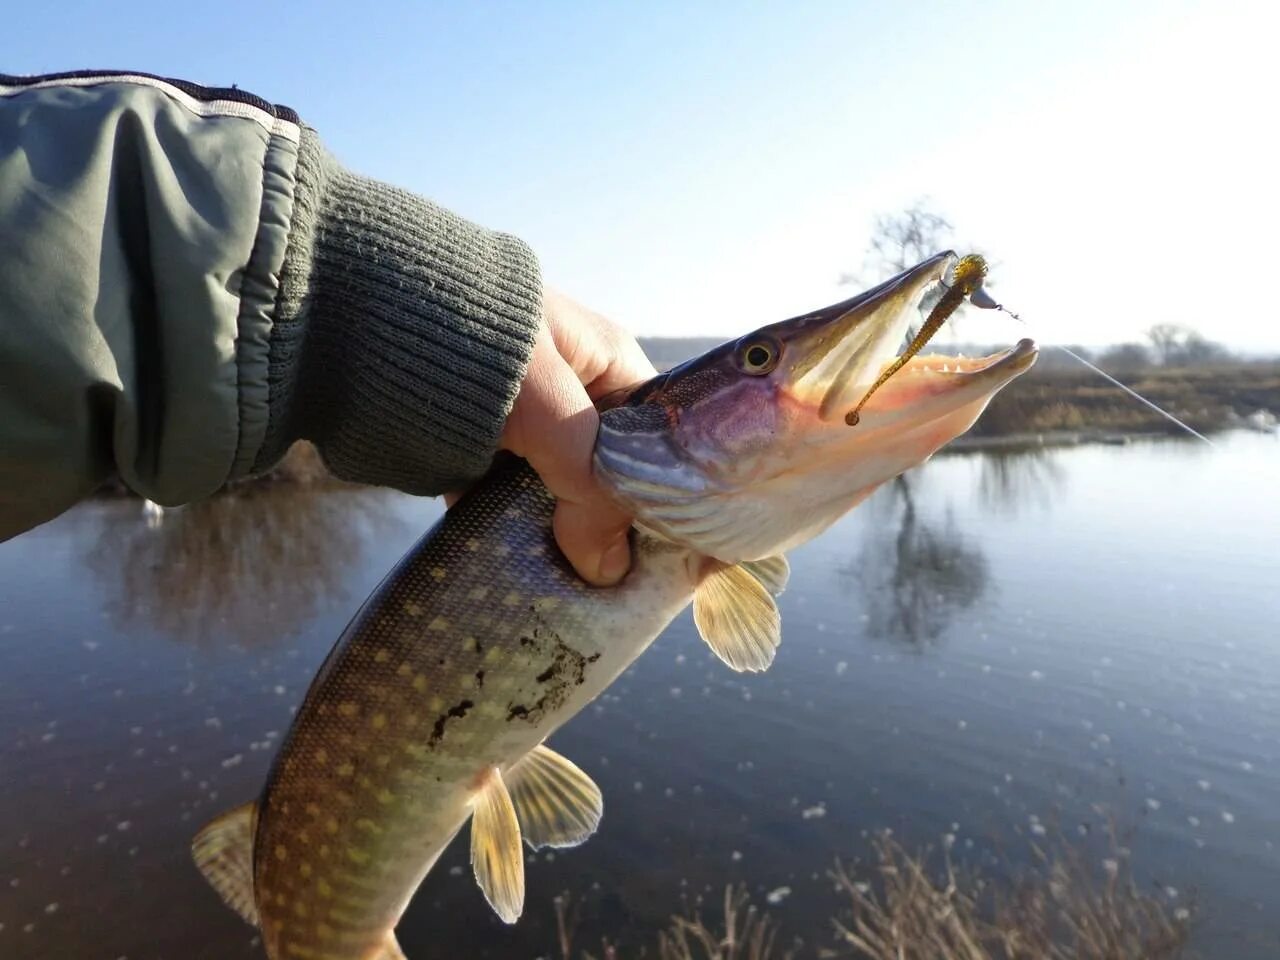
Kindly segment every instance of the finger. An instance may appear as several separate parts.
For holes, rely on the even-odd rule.
[[[579,575],[592,584],[607,586],[619,581],[630,565],[626,535],[631,519],[608,499],[592,473],[592,457],[599,417],[577,376],[559,353],[547,332],[538,336],[525,379],[504,433],[503,446],[526,458],[558,501],[553,527],[560,548]]]
[[[570,365],[593,399],[653,377],[656,371],[634,338],[621,327],[599,314],[587,309],[554,290],[549,289],[544,292],[544,312],[557,349]]]

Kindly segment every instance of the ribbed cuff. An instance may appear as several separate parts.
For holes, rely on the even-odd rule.
[[[542,286],[536,258],[526,245],[514,237],[485,230],[420,197],[344,170],[326,153],[311,130],[303,128],[293,220],[270,349],[270,416],[264,449],[254,469],[263,469],[279,458],[296,438],[314,441],[332,472],[347,480],[390,486],[416,494],[436,494],[466,485],[486,470],[522,380],[541,315]]]

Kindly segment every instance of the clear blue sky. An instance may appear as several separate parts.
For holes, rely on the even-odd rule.
[[[927,195],[956,224],[959,242],[973,241],[995,255],[1001,299],[1024,310],[1041,340],[1098,343],[1132,337],[1157,320],[1187,323],[1238,348],[1280,352],[1272,238],[1280,213],[1276,52],[1280,18],[1272,4],[1168,2],[675,4],[497,3],[361,3],[93,4],[59,0],[6,15],[0,39],[0,69],[22,73],[89,67],[138,69],[218,85],[232,83],[298,110],[348,166],[427,194],[477,221],[524,236],[540,254],[548,281],[644,334],[734,333],[847,296],[838,274],[860,265],[871,218]],[[1010,321],[983,314],[966,321],[963,337],[1002,340],[1019,334]]]

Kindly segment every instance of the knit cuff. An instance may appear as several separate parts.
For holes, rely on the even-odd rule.
[[[536,258],[526,245],[514,237],[485,230],[420,197],[345,170],[328,155],[311,130],[303,128],[292,229],[281,277],[281,290],[270,350],[270,415],[266,441],[256,469],[267,467],[298,437],[314,441],[332,472],[346,480],[390,486],[415,494],[436,494],[466,485],[486,471],[525,371],[541,316],[542,285]]]

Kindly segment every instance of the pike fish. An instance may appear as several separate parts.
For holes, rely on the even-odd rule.
[[[547,738],[609,686],[690,602],[699,634],[730,668],[754,672],[769,667],[781,638],[777,597],[789,577],[784,553],[817,535],[880,486],[970,428],[994,394],[1036,361],[1031,340],[982,360],[914,355],[881,383],[910,324],[922,321],[953,290],[957,257],[948,251],[840,304],[767,326],[603,401],[593,467],[610,494],[634,516],[632,570],[614,589],[593,589],[577,578],[554,544],[551,522],[554,500],[524,461],[504,456],[406,555],[355,614],[311,685],[258,798],[207,824],[192,843],[196,864],[228,904],[258,928],[269,960],[399,960],[394,928],[413,894],[442,851],[468,823],[475,880],[502,921],[516,922],[524,900],[523,848],[577,846],[595,832],[603,811],[601,792],[584,771],[546,745]],[[863,399],[853,427],[845,417]]]

